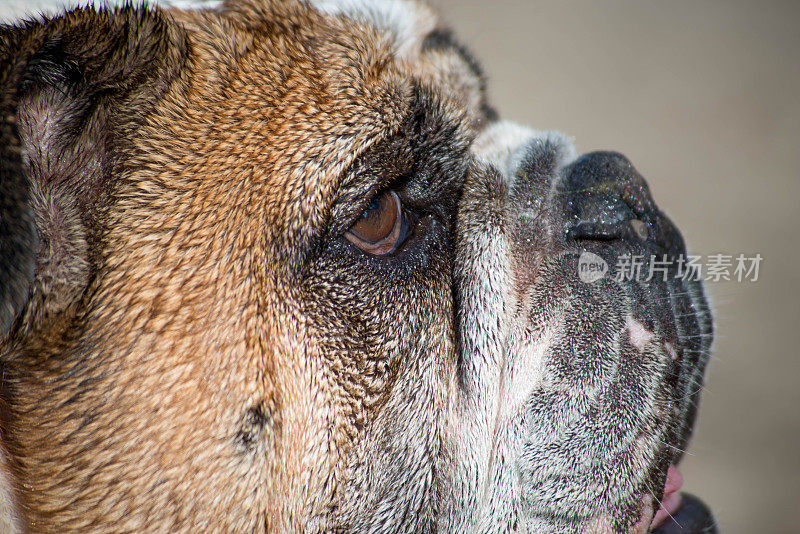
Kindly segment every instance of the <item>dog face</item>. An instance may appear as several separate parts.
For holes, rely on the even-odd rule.
[[[644,181],[621,155],[601,152],[576,159],[568,139],[499,121],[486,101],[480,67],[426,6],[412,2],[279,2],[240,0],[197,11],[140,8],[86,9],[0,30],[2,105],[1,247],[4,483],[8,528],[37,531],[429,531],[644,532],[662,495],[667,468],[678,461],[690,433],[712,332],[701,287],[669,273],[663,279],[583,281],[579,264],[586,253],[613,266],[626,253],[674,259],[685,251],[679,234],[651,200]]]

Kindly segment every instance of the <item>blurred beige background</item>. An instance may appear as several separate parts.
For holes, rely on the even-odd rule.
[[[625,153],[650,183],[655,199],[680,227],[693,253],[763,255],[758,281],[709,284],[716,315],[717,336],[696,432],[683,468],[687,489],[703,498],[714,509],[724,533],[800,533],[800,314],[800,97],[800,2],[781,1],[503,0],[437,0],[441,12],[486,68],[492,100],[503,116],[545,129],[558,129],[574,136],[580,150],[615,149]]]

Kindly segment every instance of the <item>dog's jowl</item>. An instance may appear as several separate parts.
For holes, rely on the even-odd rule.
[[[568,138],[500,121],[487,100],[480,66],[426,4],[402,0],[312,1],[232,0],[183,9],[167,6],[81,7],[0,28],[0,530],[7,532],[645,532],[652,528],[710,532],[714,521],[699,500],[677,493],[678,464],[691,432],[713,331],[701,285],[680,277],[678,258],[686,252],[679,232],[654,203],[641,176],[624,156],[612,152],[576,156]],[[644,258],[640,275],[622,271],[625,258]]]

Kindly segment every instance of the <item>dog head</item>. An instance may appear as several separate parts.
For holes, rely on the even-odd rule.
[[[598,152],[577,159],[567,138],[499,121],[487,102],[480,67],[426,5],[411,2],[239,0],[200,10],[131,7],[78,10],[0,30],[2,109],[0,199],[0,323],[2,327],[4,483],[9,520],[21,530],[418,531],[640,532],[646,530],[663,492],[665,476],[688,440],[711,338],[711,323],[700,284],[677,277],[675,259],[685,251],[679,233],[653,203],[642,179],[622,155]],[[625,255],[655,256],[668,264],[663,278],[581,277],[585,258],[613,266]]]

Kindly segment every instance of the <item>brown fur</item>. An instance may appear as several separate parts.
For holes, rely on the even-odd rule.
[[[299,0],[230,0],[217,10],[84,9],[0,29],[0,386],[0,527],[30,532],[434,532],[544,530],[563,533],[601,525],[615,531],[646,528],[669,467],[689,437],[712,328],[700,284],[584,284],[571,263],[585,248],[609,254],[636,251],[684,253],[677,231],[654,206],[644,181],[621,155],[594,153],[569,166],[569,141],[495,121],[479,67],[424,6],[409,2],[385,21],[364,6],[350,16],[322,12]],[[385,258],[367,254],[343,236],[376,196],[390,190],[401,200],[409,238]],[[649,334],[646,350],[626,342],[627,323]],[[627,215],[651,227],[650,238],[626,234]],[[570,225],[580,223],[586,235],[570,236]]]
[[[348,27],[299,4],[240,3],[218,14],[124,10],[114,12],[81,10],[19,29],[3,29],[3,58],[14,58],[16,81],[43,47],[57,39],[64,56],[79,58],[82,81],[37,80],[18,97],[21,142],[43,152],[28,155],[37,225],[43,239],[36,281],[25,315],[2,347],[12,405],[4,435],[20,485],[19,512],[30,531],[141,531],[170,530],[236,531],[328,528],[353,442],[375,416],[403,363],[386,364],[365,375],[363,369],[376,364],[374,350],[387,351],[388,333],[368,331],[377,320],[351,318],[362,333],[346,341],[353,324],[323,327],[310,321],[304,271],[331,218],[330,207],[359,155],[400,131],[413,109],[414,86],[373,29]],[[457,121],[478,116],[478,83],[442,113]],[[446,61],[465,71],[463,60],[436,49],[427,55],[437,73]],[[347,351],[330,350],[324,344],[351,344]]]

